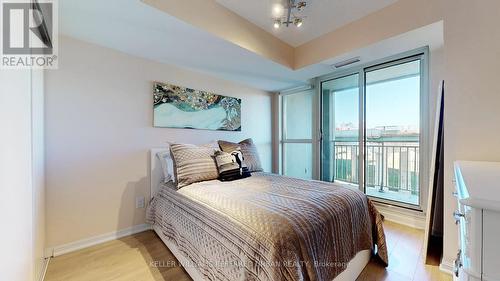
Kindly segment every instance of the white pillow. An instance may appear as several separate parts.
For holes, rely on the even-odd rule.
[[[171,181],[175,183],[174,168],[173,160],[170,153],[170,149],[161,152],[158,152],[156,155],[160,161],[163,173],[163,179],[164,183],[167,183]]]

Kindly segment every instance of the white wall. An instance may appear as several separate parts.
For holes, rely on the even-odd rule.
[[[163,146],[167,141],[193,143],[204,143],[220,139],[238,141],[251,136],[257,144],[265,171],[271,171],[271,97],[269,93],[257,90],[195,72],[130,56],[119,52],[66,37],[61,37],[59,48],[59,70],[47,71],[45,78],[46,92],[46,130],[47,246],[52,247],[144,223],[145,209],[135,209],[135,196],[149,197],[148,152],[149,148]],[[161,81],[215,92],[220,94],[242,98],[242,132],[231,132],[160,128],[152,128],[152,81]]]
[[[33,195],[31,171],[32,162],[31,153],[31,70],[0,70],[0,193],[0,220],[2,227],[0,234],[0,280],[24,281],[33,279],[33,243],[32,238],[34,234],[33,221]]]
[[[37,280],[44,271],[45,227],[45,204],[43,142],[44,135],[43,128],[43,71],[25,70],[0,70],[0,129],[1,133],[0,145],[0,217],[3,227],[0,235],[0,247],[2,251],[0,258],[0,280]]]
[[[446,0],[446,6],[444,18],[445,60],[446,91],[445,96],[445,177],[445,197],[444,216],[445,220],[444,261],[450,263],[455,258],[458,247],[457,234],[457,229],[452,218],[452,214],[456,207],[456,200],[451,194],[454,188],[453,183],[453,161],[464,160],[500,161],[500,87],[498,70],[500,65],[500,1],[496,0],[473,1],[461,0]]]
[[[45,192],[44,145],[44,70],[32,70],[31,83],[32,101],[31,105],[32,113],[32,168],[33,222],[34,233],[33,239],[34,255],[33,253],[34,272],[35,280],[39,280],[45,269],[46,264],[44,259],[45,255]]]
[[[444,46],[434,49],[429,52],[430,61],[429,62],[429,110],[429,134],[431,135],[431,139],[429,143],[429,150],[432,150],[432,146],[435,123],[437,104],[437,98],[441,81],[444,80]],[[431,154],[428,158],[431,159]],[[432,151],[428,152],[432,154]]]

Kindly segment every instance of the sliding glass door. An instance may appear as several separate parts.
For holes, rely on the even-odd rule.
[[[421,66],[420,57],[404,60],[367,69],[365,73],[365,109],[365,122],[366,126],[365,141],[365,170],[366,174],[365,187],[366,194],[377,198],[415,205],[419,205],[419,171],[420,139],[420,112],[421,78],[420,72]]]
[[[425,125],[425,111],[422,105],[426,100],[425,91],[426,76],[425,65],[426,51],[408,56],[373,65],[359,67],[338,75],[325,76],[318,79],[321,115],[320,130],[320,180],[341,183],[351,187],[358,188],[375,200],[416,209],[422,209],[421,198],[423,188],[427,182],[425,172],[425,159],[423,155]]]
[[[321,179],[324,181],[347,183],[357,187],[359,183],[359,138],[360,134],[359,121],[359,74],[355,73],[350,75],[340,77],[325,81],[321,83],[322,125],[321,160]]]

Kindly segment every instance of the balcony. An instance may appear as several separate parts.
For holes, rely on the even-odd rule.
[[[365,155],[366,155],[365,166],[366,188],[366,194],[371,196],[415,205],[419,205],[419,145],[418,141],[402,141],[380,142],[374,141],[367,143]],[[355,185],[358,185],[358,166],[359,148],[358,143],[354,142],[331,141],[331,151],[334,151],[329,162],[333,163],[329,174],[334,176],[333,180]]]

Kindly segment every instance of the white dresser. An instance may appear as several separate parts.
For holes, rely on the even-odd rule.
[[[500,162],[486,162],[458,161],[455,164],[456,195],[458,202],[458,208],[454,213],[454,218],[459,227],[460,248],[455,263],[455,280],[464,281],[500,281]]]

